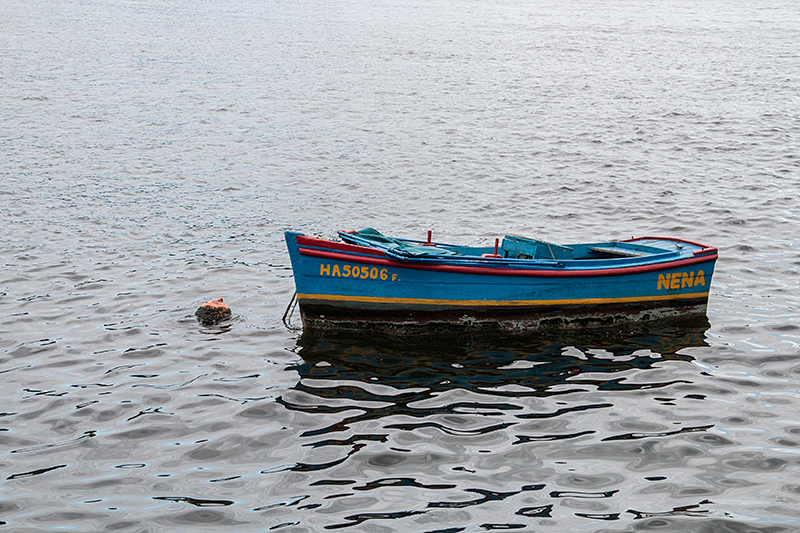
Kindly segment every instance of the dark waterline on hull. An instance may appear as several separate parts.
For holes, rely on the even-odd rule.
[[[575,329],[597,329],[641,323],[687,323],[705,319],[707,305],[705,299],[697,302],[682,301],[680,305],[665,307],[651,305],[600,305],[562,306],[551,308],[540,306],[534,309],[517,308],[504,312],[494,309],[490,312],[470,308],[447,311],[413,310],[407,309],[392,311],[379,306],[351,308],[301,304],[300,312],[304,331],[345,331],[356,333],[360,331],[401,336],[428,336],[433,333],[500,333],[524,335],[534,333],[538,330],[552,331]]]

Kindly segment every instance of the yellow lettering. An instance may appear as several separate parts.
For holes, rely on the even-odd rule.
[[[677,289],[680,287],[681,277],[680,273],[673,273],[670,283],[670,289]]]
[[[681,288],[686,287],[691,287],[693,286],[693,282],[694,272],[684,272],[682,276],[682,279]]]
[[[657,290],[661,290],[662,288],[667,289],[669,289],[670,281],[671,274],[665,274],[667,275],[659,274],[658,279],[658,283]]]
[[[701,270],[697,272],[697,275],[695,279],[694,286],[701,285],[705,286],[704,272],[705,271]]]
[[[351,277],[364,279],[383,280],[399,281],[399,276],[395,273],[391,273],[391,278],[388,269],[384,268],[345,264],[341,265],[335,263],[331,264],[320,264],[320,276],[345,277]],[[665,282],[668,286],[669,281]]]

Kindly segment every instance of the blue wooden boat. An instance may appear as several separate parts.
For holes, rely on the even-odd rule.
[[[393,238],[369,228],[359,231],[339,231],[339,241],[316,238],[293,232],[285,234],[296,286],[296,299],[305,329],[374,330],[397,332],[459,328],[522,331],[546,328],[603,326],[622,322],[656,320],[705,313],[713,271],[718,254],[716,248],[676,238],[644,237],[621,241],[561,245],[509,234],[489,247],[472,247],[432,242],[429,231],[427,241]]]

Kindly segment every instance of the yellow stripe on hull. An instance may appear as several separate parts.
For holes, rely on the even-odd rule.
[[[563,305],[611,304],[678,300],[683,299],[707,299],[710,292],[700,292],[700,293],[631,297],[548,300],[521,300],[507,301],[473,300],[431,299],[407,298],[396,298],[361,296],[310,294],[297,294],[298,300],[321,302],[350,302],[376,304],[395,304],[441,306],[474,307],[525,307]]]

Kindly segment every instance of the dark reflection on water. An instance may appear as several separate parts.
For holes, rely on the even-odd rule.
[[[666,360],[692,361],[692,356],[679,353],[683,348],[706,346],[705,333],[709,326],[708,319],[702,317],[680,325],[622,330],[599,330],[548,335],[443,337],[400,339],[382,337],[368,334],[358,335],[305,334],[298,341],[299,353],[304,362],[291,368],[303,378],[296,388],[323,398],[340,397],[355,398],[365,393],[351,385],[319,386],[308,385],[303,380],[351,381],[390,386],[400,391],[415,390],[388,397],[394,402],[406,404],[447,390],[458,389],[498,397],[553,396],[592,390],[635,390],[664,387],[679,382],[675,380],[647,382],[632,382],[617,374],[633,370],[646,370]],[[512,409],[516,407],[503,404],[493,407],[497,409]],[[515,386],[512,391],[504,387]]]
[[[675,406],[682,387],[681,400],[703,400],[691,378],[700,375],[686,349],[706,347],[707,318],[676,324],[543,335],[386,338],[373,335],[304,334],[296,343],[303,362],[287,368],[298,373],[298,383],[276,400],[288,410],[308,417],[299,436],[302,448],[341,450],[324,461],[290,463],[261,473],[291,472],[313,474],[312,487],[345,489],[326,495],[347,509],[347,501],[369,492],[402,491],[415,495],[405,504],[394,502],[400,509],[379,513],[342,513],[343,522],[327,523],[326,529],[344,528],[375,520],[397,520],[431,513],[515,501],[511,516],[535,519],[552,518],[559,508],[582,520],[606,521],[704,515],[710,513],[705,491],[692,503],[669,510],[648,511],[612,508],[622,489],[631,484],[630,474],[617,473],[614,466],[605,465],[605,471],[577,474],[574,468],[555,476],[556,469],[575,461],[627,461],[631,470],[653,473],[703,453],[690,446],[666,453],[657,442],[706,434],[715,424],[628,419],[626,411],[645,398],[663,407]],[[532,524],[512,521],[483,524],[484,529],[525,528]],[[650,475],[641,481],[655,484],[669,480],[669,476]],[[670,364],[688,365],[691,373],[669,371]],[[505,472],[505,482],[497,482],[497,472]],[[542,463],[546,455],[552,455],[549,466]],[[562,441],[571,441],[571,448],[562,448]],[[319,504],[309,503],[303,509],[315,509]],[[660,490],[673,490],[665,482]],[[527,448],[521,455],[513,450]]]

